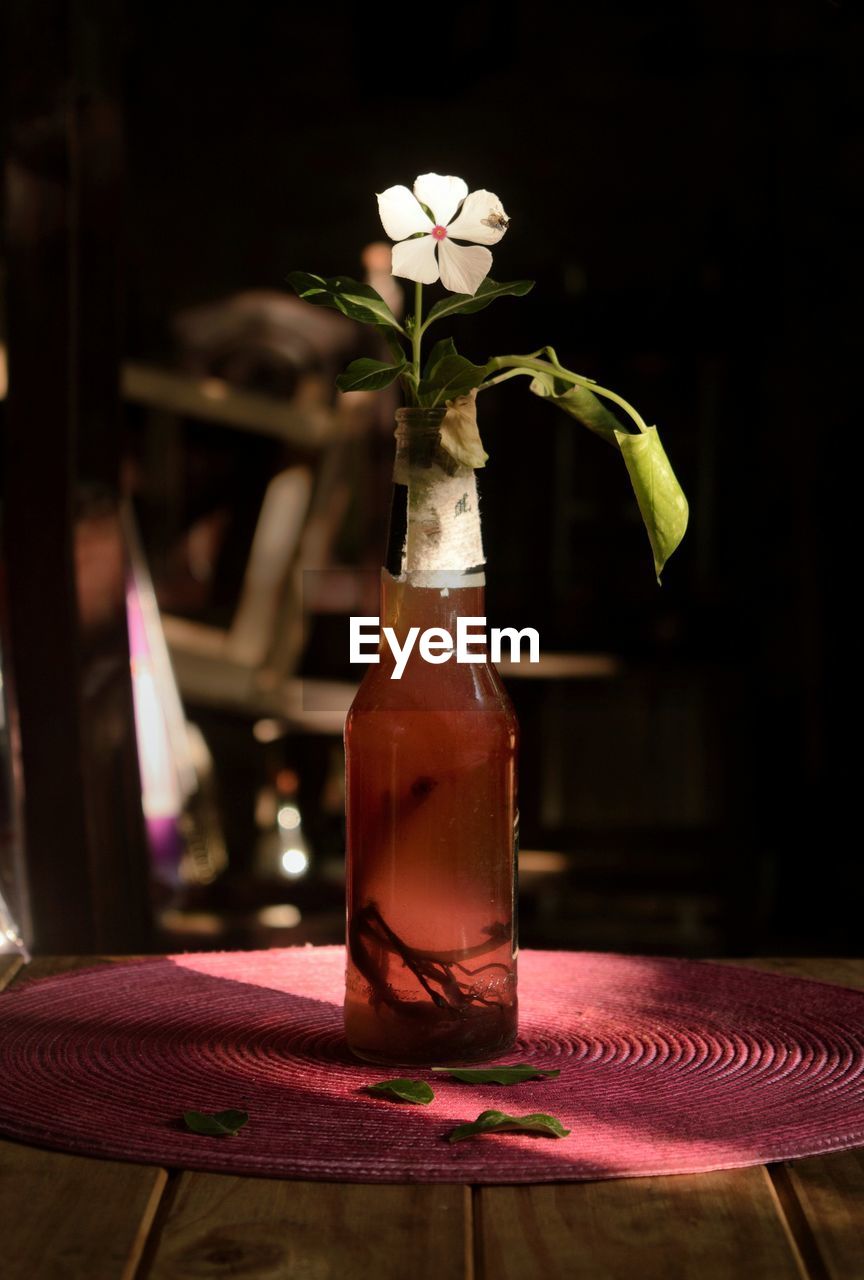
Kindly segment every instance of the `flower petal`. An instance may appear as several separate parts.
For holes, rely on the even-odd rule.
[[[457,218],[448,227],[448,237],[488,245],[497,243],[506,232],[508,219],[498,197],[493,193],[483,190],[477,190],[468,195]]]
[[[449,236],[439,242],[439,260],[441,281],[446,288],[454,292],[473,295],[488,273],[492,264],[492,256],[489,250],[479,245],[458,245],[451,240]]]
[[[435,256],[436,240],[430,235],[425,235],[420,238],[405,240],[392,246],[392,275],[410,279],[423,284],[432,284],[439,279],[439,268]]]
[[[446,226],[454,215],[460,203],[468,193],[467,185],[461,178],[428,173],[417,177],[413,189],[415,197],[430,208],[437,224]]]
[[[381,221],[388,236],[394,240],[402,240],[418,232],[429,231],[432,225],[428,217],[408,188],[403,185],[397,185],[389,188],[377,196]]]

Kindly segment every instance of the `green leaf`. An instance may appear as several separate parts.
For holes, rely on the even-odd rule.
[[[533,287],[535,282],[527,280],[503,283],[498,283],[487,277],[481,284],[474,295],[453,294],[435,304],[430,310],[424,323],[424,328],[435,320],[457,313],[468,314],[482,310],[497,298],[510,295],[515,296],[525,296]]]
[[[368,1092],[391,1097],[404,1101],[419,1104],[426,1105],[432,1101],[435,1095],[432,1089],[425,1081],[397,1078],[379,1082],[366,1087]]]
[[[208,1113],[191,1110],[184,1112],[184,1121],[188,1129],[197,1134],[217,1137],[234,1136],[248,1121],[249,1117],[246,1111],[231,1109],[214,1113]]]
[[[649,427],[643,432],[633,434],[617,429],[615,435],[625,462],[653,551],[656,575],[659,583],[664,566],[681,541],[687,528],[689,509],[687,501],[668,460],[655,427]]]
[[[435,343],[430,352],[425,364],[422,376],[424,380],[432,380],[437,367],[445,357],[458,355],[452,338],[447,337]]]
[[[303,272],[291,272],[286,279],[301,299],[338,310],[351,319],[367,324],[384,325],[401,332],[402,328],[383,298],[370,286],[345,276],[326,278]]]
[[[560,1076],[560,1069],[540,1069],[532,1066],[512,1065],[493,1068],[465,1068],[433,1067],[432,1072],[445,1073],[465,1083],[512,1085],[526,1081],[548,1078],[554,1079]]]
[[[487,373],[487,365],[477,365],[457,354],[445,354],[435,365],[430,378],[421,381],[418,389],[421,403],[428,406],[433,406],[467,393],[471,389],[480,385]]]
[[[621,430],[621,422],[592,391],[579,385],[570,385],[548,373],[535,373],[529,388],[533,393],[550,401],[615,447],[617,447],[616,431]]]
[[[481,1113],[475,1121],[459,1125],[447,1135],[450,1143],[489,1133],[508,1131],[520,1131],[537,1132],[558,1138],[565,1138],[571,1131],[564,1128],[560,1121],[550,1115],[543,1113],[534,1113],[523,1116],[512,1116],[497,1110],[488,1110]]]
[[[548,400],[620,450],[627,468],[652,549],[658,583],[664,566],[683,538],[688,522],[688,503],[673,471],[654,426],[635,433],[623,429],[620,421],[592,391],[580,385],[571,386],[551,372],[535,373],[529,389],[535,394]]]
[[[387,325],[381,324],[376,324],[376,328],[386,342],[395,362],[398,363],[405,359],[405,352],[397,332]]]
[[[369,358],[361,358],[352,362],[345,371],[336,378],[336,384],[340,392],[362,390],[371,391],[383,389],[392,384],[408,366],[404,358],[400,364],[390,364]]]

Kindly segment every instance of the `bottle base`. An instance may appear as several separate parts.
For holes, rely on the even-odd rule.
[[[426,1018],[412,1018],[407,1025],[400,1025],[391,1018],[376,1015],[370,1008],[353,1006],[346,1009],[345,1029],[347,1043],[352,1055],[363,1061],[390,1066],[452,1066],[495,1059],[511,1050],[517,1038],[516,1008],[498,1009],[493,1017],[488,1013],[457,1021],[441,1018],[440,1011],[429,1008]]]
[[[510,1051],[516,1042],[516,1033],[499,1045],[477,1052],[456,1054],[449,1056],[425,1055],[421,1057],[410,1057],[405,1055],[391,1056],[348,1045],[351,1054],[360,1061],[380,1066],[413,1068],[430,1067],[455,1067],[478,1063],[495,1059]]]

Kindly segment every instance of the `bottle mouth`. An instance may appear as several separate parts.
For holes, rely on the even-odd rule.
[[[411,406],[403,406],[396,411],[396,433],[398,437],[403,432],[418,433],[433,433],[439,431],[447,411],[445,406],[430,408]]]
[[[396,421],[411,420],[409,421],[429,419],[430,421],[439,419],[446,414],[447,410],[445,404],[431,407],[417,406],[400,406],[396,411]]]
[[[466,469],[441,445],[441,430],[447,411],[446,405],[430,408],[414,406],[403,406],[396,411],[396,428],[394,433],[396,441],[397,469],[405,465],[423,470],[436,466],[447,475],[452,476]]]

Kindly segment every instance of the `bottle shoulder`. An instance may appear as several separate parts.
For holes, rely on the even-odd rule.
[[[382,661],[367,668],[349,711],[349,720],[370,711],[395,710],[457,711],[465,712],[473,708],[481,715],[494,714],[515,725],[516,717],[512,702],[494,665],[490,662],[457,664],[453,659],[444,664],[409,663],[400,678],[393,678],[394,663]]]

